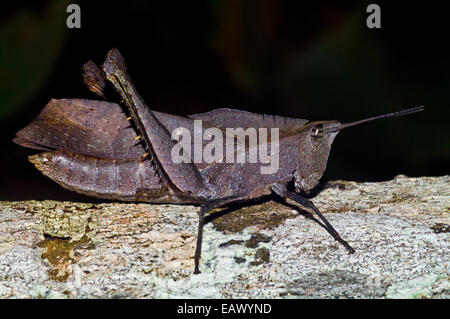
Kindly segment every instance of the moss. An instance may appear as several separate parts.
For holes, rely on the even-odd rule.
[[[66,238],[71,238],[73,242],[79,240],[86,235],[91,237],[95,234],[97,227],[95,209],[94,204],[82,203],[56,202],[54,201],[43,201],[38,211],[38,216],[40,220],[39,227],[45,235],[49,235],[53,237]],[[90,233],[85,233],[88,228]]]
[[[244,207],[231,211],[225,210],[226,214],[216,218],[212,222],[214,228],[227,234],[232,233],[239,233],[248,226],[255,226],[261,229],[272,229],[278,226],[289,218],[295,218],[299,214],[275,202],[268,202],[262,204]],[[217,211],[212,214],[221,214],[221,211]]]
[[[230,240],[224,243],[221,243],[219,246],[219,248],[223,248],[228,247],[232,245],[238,245],[243,243],[245,241],[241,240],[237,240],[234,239]]]
[[[73,250],[75,246],[80,245],[85,245],[90,243],[90,239],[86,236],[83,237],[79,240],[75,241],[71,241],[70,238],[62,238],[54,237],[46,235],[43,241],[42,241],[37,245],[45,250],[44,251],[41,256],[42,259],[46,259],[51,265],[51,270],[49,270],[49,275],[50,279],[61,282],[65,282],[71,273],[68,271],[67,267],[72,263],[73,257]]]
[[[220,248],[228,247],[232,245],[241,245],[252,249],[258,247],[260,243],[266,243],[270,242],[272,238],[263,234],[259,233],[253,233],[249,239],[244,242],[243,240],[237,240],[233,239],[219,245]],[[264,247],[262,248],[258,248],[254,256],[254,260],[249,265],[255,266],[259,265],[263,263],[268,263],[270,259],[270,253],[268,248]],[[238,264],[246,262],[246,259],[242,257],[234,257],[235,262]]]
[[[41,258],[48,260],[51,266],[49,271],[49,275],[52,280],[63,282],[67,280],[71,273],[69,267],[73,262],[73,250],[76,246],[85,245],[87,249],[94,249],[95,245],[91,242],[91,238],[95,235],[97,227],[96,216],[93,211],[95,209],[95,205],[87,203],[76,203],[48,201],[39,202],[39,206],[35,213],[40,221],[37,226],[44,235],[44,239],[37,245],[44,249]]]
[[[270,253],[268,249],[266,248],[258,248],[255,254],[254,261],[251,262],[250,265],[255,266],[259,265],[263,263],[268,263],[270,260]]]
[[[261,242],[266,243],[270,242],[271,238],[271,237],[258,233],[254,233],[256,234],[252,234],[250,239],[249,239],[245,242],[245,246],[249,248],[256,248]]]

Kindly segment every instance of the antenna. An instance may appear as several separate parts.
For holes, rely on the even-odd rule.
[[[344,123],[339,126],[339,130],[349,127],[361,124],[367,122],[379,119],[386,118],[402,116],[419,112],[424,110],[424,106],[418,106],[420,107],[416,107],[400,111],[382,115],[377,116],[361,120],[348,123]]]

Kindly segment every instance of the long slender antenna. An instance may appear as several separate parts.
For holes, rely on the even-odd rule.
[[[402,116],[422,111],[424,110],[424,106],[418,106],[420,107],[416,107],[400,111],[382,115],[377,116],[370,118],[352,122],[348,123],[344,123],[339,126],[340,131],[341,129],[361,124],[367,122],[379,119],[385,118]]]

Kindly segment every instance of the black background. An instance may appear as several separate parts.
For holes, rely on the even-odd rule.
[[[2,152],[0,159],[0,200],[47,199],[86,200],[86,198],[65,190],[42,175],[27,160],[27,156],[36,152],[11,143],[16,132],[33,120],[51,98],[96,98],[81,84],[81,67],[89,58],[101,65],[107,50],[116,46],[125,58],[129,72],[141,95],[153,110],[184,115],[208,111],[220,107],[232,107],[254,112],[318,120],[338,120],[346,122],[425,104],[425,112],[401,118],[384,120],[345,130],[335,140],[324,178],[369,181],[387,180],[398,174],[418,176],[447,174],[450,156],[449,137],[450,48],[448,38],[448,10],[439,2],[373,1],[381,6],[381,29],[368,29],[366,25],[366,7],[371,2],[353,1],[303,3],[299,1],[135,1],[77,1],[81,8],[81,29],[67,29],[66,24],[66,7],[71,1],[41,1],[3,4],[0,16],[0,144]]]

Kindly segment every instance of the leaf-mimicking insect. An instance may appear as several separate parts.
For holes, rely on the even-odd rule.
[[[14,142],[23,146],[44,151],[28,159],[45,175],[67,189],[94,197],[130,201],[156,203],[183,203],[200,204],[194,273],[199,273],[203,228],[206,214],[214,208],[247,201],[271,194],[295,201],[306,211],[317,214],[324,223],[328,232],[352,254],[355,250],[344,240],[310,200],[305,195],[318,184],[325,170],[332,143],[336,136],[342,129],[377,119],[400,116],[422,111],[423,106],[343,124],[336,120],[311,122],[307,120],[259,114],[224,108],[185,117],[153,111],[148,107],[138,93],[127,72],[124,60],[117,49],[110,49],[101,69],[91,60],[83,66],[83,81],[90,90],[105,99],[104,89],[109,82],[121,96],[123,105],[105,101],[80,99],[52,99],[33,122],[18,132]],[[196,151],[211,148],[211,140],[202,139],[184,145],[194,151],[183,155],[182,160],[175,160],[173,151],[179,141],[173,138],[176,131],[194,135],[199,121],[207,129],[215,129],[215,134],[222,133],[227,143],[217,144],[214,153],[216,161],[195,161]],[[225,154],[229,145],[237,148],[244,141],[237,135],[230,137],[230,129],[239,129],[248,133],[270,131],[266,138],[245,145],[240,150],[244,162],[229,161]],[[264,147],[264,151],[275,154],[279,164],[274,171],[264,173],[261,168],[268,163],[250,161],[256,147]]]

